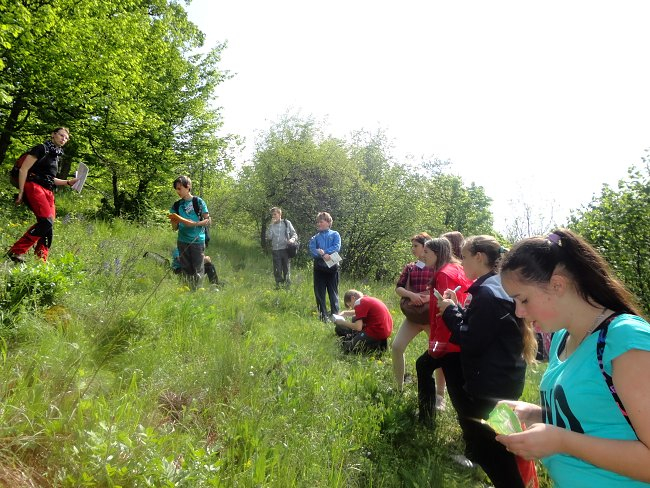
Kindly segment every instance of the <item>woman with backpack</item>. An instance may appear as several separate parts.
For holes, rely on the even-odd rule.
[[[59,127],[52,132],[51,139],[30,149],[23,161],[18,172],[18,194],[16,198],[16,204],[25,203],[35,215],[37,222],[28,229],[23,236],[14,243],[6,254],[13,262],[20,263],[25,262],[25,254],[35,245],[35,254],[44,261],[47,260],[53,237],[53,225],[56,214],[54,192],[55,186],[73,186],[79,178],[73,178],[68,180],[57,178],[59,161],[63,153],[63,147],[69,140],[69,130],[64,127]]]
[[[508,402],[528,428],[524,432],[496,437],[510,451],[528,459],[542,459],[556,487],[650,486],[650,348],[650,325],[642,318],[634,297],[615,276],[603,258],[582,238],[567,229],[557,229],[547,237],[530,238],[517,243],[504,259],[501,274],[504,288],[515,301],[517,315],[538,326],[545,332],[554,332],[549,355],[549,363],[540,384],[541,406],[522,402]]]
[[[278,207],[273,207],[270,212],[271,214],[271,222],[266,231],[266,239],[270,242],[272,247],[273,267],[274,276],[277,290],[283,284],[288,287],[290,284],[290,259],[288,251],[288,247],[297,242],[297,234],[291,222],[286,219],[282,219],[282,210]]]

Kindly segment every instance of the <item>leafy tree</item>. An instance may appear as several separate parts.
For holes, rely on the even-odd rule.
[[[251,166],[243,168],[240,176],[239,193],[241,206],[259,225],[261,246],[266,247],[265,234],[271,205],[283,208],[283,215],[291,219],[303,242],[313,233],[315,215],[320,211],[329,211],[337,221],[341,211],[341,196],[352,190],[359,179],[358,171],[350,161],[344,142],[334,138],[325,137],[312,119],[301,119],[296,116],[286,116],[271,127],[259,144]]]
[[[208,107],[215,88],[227,75],[217,69],[223,44],[204,54],[192,54],[202,45],[204,36],[187,18],[185,10],[176,1],[156,0],[103,1],[95,0],[63,0],[38,2],[2,0],[0,4],[2,15],[0,55],[4,65],[0,75],[0,161],[10,152],[12,157],[56,126],[64,124],[71,128],[75,143],[66,149],[73,160],[82,160],[92,167],[93,182],[110,197],[103,201],[109,213],[138,216],[143,213],[163,184],[180,168],[190,168],[197,161],[222,161],[225,142],[214,135],[221,123],[217,112]],[[69,170],[71,160],[67,160],[63,173]],[[11,148],[14,139],[18,148]]]
[[[650,160],[643,157],[644,166],[640,169],[630,168],[628,179],[619,181],[617,189],[604,185],[600,197],[596,198],[583,210],[571,216],[570,226],[583,236],[597,248],[631,290],[637,295],[647,314],[650,312]]]
[[[485,193],[483,188],[472,183],[466,187],[461,177],[442,173],[433,176],[425,185],[426,195],[425,194],[427,208],[425,213],[428,224],[424,228],[430,231],[435,235],[454,230],[466,235],[487,234],[493,233],[493,218],[490,210],[491,200]]]

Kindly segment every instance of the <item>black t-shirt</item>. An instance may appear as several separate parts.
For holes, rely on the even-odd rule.
[[[34,173],[38,175],[55,177],[58,172],[58,162],[59,156],[53,151],[48,151],[45,144],[40,144],[33,147],[29,152],[30,155],[35,156],[37,160],[30,169],[29,173]],[[45,158],[46,152],[47,151],[47,155]]]

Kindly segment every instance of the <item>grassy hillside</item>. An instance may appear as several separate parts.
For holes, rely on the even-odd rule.
[[[0,370],[4,380],[0,386],[0,482],[7,486],[258,486],[387,487],[402,486],[479,487],[487,484],[480,470],[466,470],[449,461],[449,454],[462,452],[459,431],[450,408],[439,416],[436,429],[428,431],[415,421],[416,385],[410,384],[403,393],[394,392],[389,354],[374,359],[341,355],[332,328],[316,320],[310,268],[294,269],[292,290],[274,290],[270,257],[262,254],[251,239],[233,231],[215,230],[209,250],[223,284],[190,292],[167,269],[142,255],[149,250],[167,256],[176,239],[167,226],[137,227],[124,222],[107,223],[64,218],[57,222],[51,260],[47,265],[31,262],[22,268],[3,261],[0,282],[1,317]],[[343,278],[340,291],[353,287],[386,300],[398,325],[401,316],[392,284],[348,282]],[[3,224],[2,244],[5,249],[23,230],[28,214],[12,213]],[[408,370],[414,374],[414,360],[427,346],[422,333],[407,351]],[[537,374],[531,371],[527,399],[536,400]]]

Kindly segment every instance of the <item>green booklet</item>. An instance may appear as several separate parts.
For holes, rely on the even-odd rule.
[[[506,435],[522,431],[521,424],[517,416],[511,407],[503,403],[497,405],[490,413],[487,421],[482,421],[488,424],[497,434]]]

